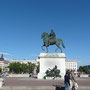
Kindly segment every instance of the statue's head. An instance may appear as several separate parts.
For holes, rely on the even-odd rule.
[[[57,68],[57,65],[55,65],[55,68]]]
[[[53,29],[51,29],[51,32],[53,32]]]

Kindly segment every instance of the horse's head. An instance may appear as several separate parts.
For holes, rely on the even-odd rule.
[[[42,39],[46,37],[49,37],[48,33],[44,32],[43,34],[42,32],[41,39]]]

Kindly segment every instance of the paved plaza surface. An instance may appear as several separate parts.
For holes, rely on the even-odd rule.
[[[7,77],[5,80],[5,85],[3,86],[49,86],[62,84],[63,85],[64,84],[62,79],[60,82],[59,80],[39,80],[34,78],[30,78],[26,77],[28,78],[23,77],[25,78],[19,77]]]
[[[39,80],[34,78],[24,77],[6,77],[5,80],[5,85],[2,87],[18,87],[19,86],[24,87],[25,86],[26,87],[37,86],[41,87],[39,86],[47,86],[52,87],[53,86],[57,87],[55,86],[60,86],[64,87],[64,80]],[[90,90],[90,78],[88,77],[84,78],[76,78],[77,84],[78,82],[79,87],[83,88],[85,89],[78,89],[81,90]],[[57,90],[59,90],[58,88]]]
[[[59,85],[64,85],[64,80],[60,79],[62,80],[42,80],[33,78],[25,77],[6,77],[5,80],[5,85],[3,86],[46,86]],[[87,78],[76,78],[76,80],[79,86],[90,86],[90,77],[85,77]]]

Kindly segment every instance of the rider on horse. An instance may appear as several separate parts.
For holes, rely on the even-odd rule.
[[[53,33],[53,29],[51,29],[51,32],[49,36],[51,38],[49,39],[56,38],[56,36],[54,32]]]
[[[56,37],[55,32],[54,34],[53,29],[51,29],[51,32],[49,36],[49,41],[53,42],[54,40],[55,42]],[[49,43],[50,45],[50,42]]]

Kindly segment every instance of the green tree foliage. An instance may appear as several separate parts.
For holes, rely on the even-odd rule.
[[[33,73],[34,67],[35,69],[35,64],[31,63],[26,64],[22,63],[22,64],[18,62],[13,62],[15,63],[10,63],[10,65],[8,67],[10,72],[13,73],[19,74],[24,73]]]
[[[21,66],[21,72],[23,73],[27,73],[28,72],[28,68],[27,64],[22,63]]]
[[[13,63],[10,63],[10,65],[8,67],[10,71],[10,72],[15,73],[21,73],[22,72],[21,63],[17,62]]]
[[[35,67],[35,64],[34,64],[30,62],[29,61],[27,67],[28,65],[28,71],[29,75],[31,72],[32,74]]]
[[[37,71],[35,72],[39,73],[40,69],[39,71],[40,67],[40,63],[38,61]]]
[[[80,66],[78,70],[80,72],[85,72],[86,74],[86,70],[84,66]]]
[[[84,66],[80,66],[78,70],[79,72],[83,72],[87,74],[89,73],[90,75],[90,68],[85,68]]]

